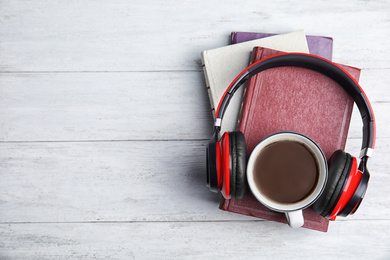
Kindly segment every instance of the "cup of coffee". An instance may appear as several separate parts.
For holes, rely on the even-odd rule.
[[[294,132],[277,132],[266,137],[257,144],[250,156],[247,167],[247,178],[249,186],[254,196],[264,205],[272,210],[285,213],[288,224],[292,227],[301,227],[304,223],[302,210],[310,206],[317,200],[324,190],[327,181],[328,173],[327,162],[323,152],[317,144],[308,137],[302,134]]]

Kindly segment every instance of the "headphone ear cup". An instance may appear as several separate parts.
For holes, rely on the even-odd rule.
[[[240,199],[244,196],[246,189],[247,184],[246,183],[246,145],[245,138],[242,132],[239,131],[235,132],[229,132],[229,147],[231,168],[230,173],[230,193],[232,198]]]
[[[209,143],[206,150],[206,179],[207,185],[213,193],[214,192],[218,192],[218,187],[217,156],[217,138],[215,132],[214,134],[210,139]]]
[[[328,165],[328,180],[323,193],[313,206],[314,211],[324,217],[328,217],[332,212],[336,205],[344,188],[347,179],[351,170],[352,164],[352,156],[349,154],[341,150],[336,150],[332,155],[329,160]]]

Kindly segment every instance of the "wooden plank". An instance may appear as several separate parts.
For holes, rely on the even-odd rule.
[[[87,140],[176,140],[209,139],[212,133],[212,118],[202,71],[192,72],[164,72],[102,73],[0,73],[0,141],[54,141]],[[386,83],[390,81],[390,71],[386,69],[363,70],[361,83],[371,101],[376,114],[378,128],[377,137],[390,137],[386,126],[390,125],[390,118],[387,113],[390,109],[390,94]],[[351,124],[349,136],[358,139],[361,134],[361,119],[355,108],[354,119]]]
[[[2,74],[0,80],[0,141],[38,141],[81,140],[132,140],[175,139],[192,139],[209,138],[212,134],[212,115],[202,72],[196,72],[110,73],[75,73],[37,74],[33,73],[23,74]]]
[[[266,221],[258,222],[249,221],[239,222],[234,221],[222,222],[195,222],[105,223],[27,224],[0,224],[0,258],[5,259],[151,259],[209,259],[214,258],[235,259],[273,259],[277,258],[310,259],[349,258],[368,259],[388,259],[390,255],[390,237],[388,231],[390,227],[390,221],[376,220],[374,225],[373,221],[362,221],[338,222],[333,225],[328,233],[323,233],[304,229],[294,230],[276,223]]]
[[[205,184],[205,141],[149,141],[134,141],[132,142],[93,142],[3,143],[0,147],[0,223],[27,222],[68,222],[91,221],[203,221],[232,219],[237,220],[245,220],[251,218],[218,210],[219,195],[210,192]],[[365,200],[356,215],[345,220],[368,219],[390,219],[390,198],[387,194],[390,177],[387,173],[388,165],[386,158],[389,144],[385,139],[379,139],[375,155],[369,163],[371,175],[370,186]],[[360,140],[351,139],[347,151],[356,155],[359,151]]]
[[[352,0],[328,2],[320,2],[313,5],[311,1],[305,0],[290,6],[282,0],[267,2],[267,8],[255,1],[249,1],[238,9],[235,1],[223,2],[221,10],[221,2],[199,1],[179,3],[175,0],[163,1],[152,0],[139,2],[121,0],[113,2],[99,1],[78,1],[54,2],[40,1],[28,2],[20,1],[0,1],[0,54],[0,71],[133,71],[190,70],[199,68],[199,53],[203,50],[221,46],[228,44],[230,32],[235,30],[283,33],[304,28],[308,34],[331,36],[335,39],[334,52],[334,61],[364,68],[390,68],[388,41],[390,36],[387,32],[389,27],[388,16],[390,12],[390,3],[386,1],[357,2]],[[313,23],[319,16],[324,23]]]
[[[66,221],[115,221],[198,220],[227,218],[218,210],[219,196],[210,192],[205,184],[205,142],[140,142],[131,142],[33,143],[2,144],[0,150],[1,181],[0,186],[1,213],[0,222],[26,222],[35,221],[39,222]]]

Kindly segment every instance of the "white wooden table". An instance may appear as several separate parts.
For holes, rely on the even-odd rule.
[[[259,1],[147,1],[42,1],[0,0],[0,259],[127,259],[220,258],[245,259],[298,257],[311,259],[337,257],[352,259],[390,259],[390,182],[388,153],[390,144],[390,50],[390,1],[379,1]],[[205,184],[205,147],[212,132],[212,121],[200,63],[200,51],[228,44],[230,31],[244,31],[284,33],[305,28],[306,34],[330,36],[334,39],[334,61],[362,68],[360,81],[372,103],[377,119],[377,144],[374,156],[369,163],[371,178],[367,195],[358,212],[354,216],[332,222],[327,233],[303,229],[294,230],[284,225],[218,210],[219,196],[209,192]],[[361,121],[355,108],[346,150],[357,156],[360,149]]]

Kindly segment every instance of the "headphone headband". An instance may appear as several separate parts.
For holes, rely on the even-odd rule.
[[[360,157],[371,156],[373,150],[375,145],[375,133],[376,129],[375,124],[375,120],[372,108],[366,95],[356,80],[351,75],[338,65],[321,57],[315,55],[300,53],[284,53],[271,56],[254,63],[239,74],[230,85],[222,97],[215,114],[215,118],[214,129],[217,134],[220,130],[223,116],[232,97],[238,88],[245,82],[253,76],[265,70],[272,68],[290,66],[307,68],[323,74],[332,79],[341,86],[352,97],[358,108],[362,118],[363,124],[363,138]]]

